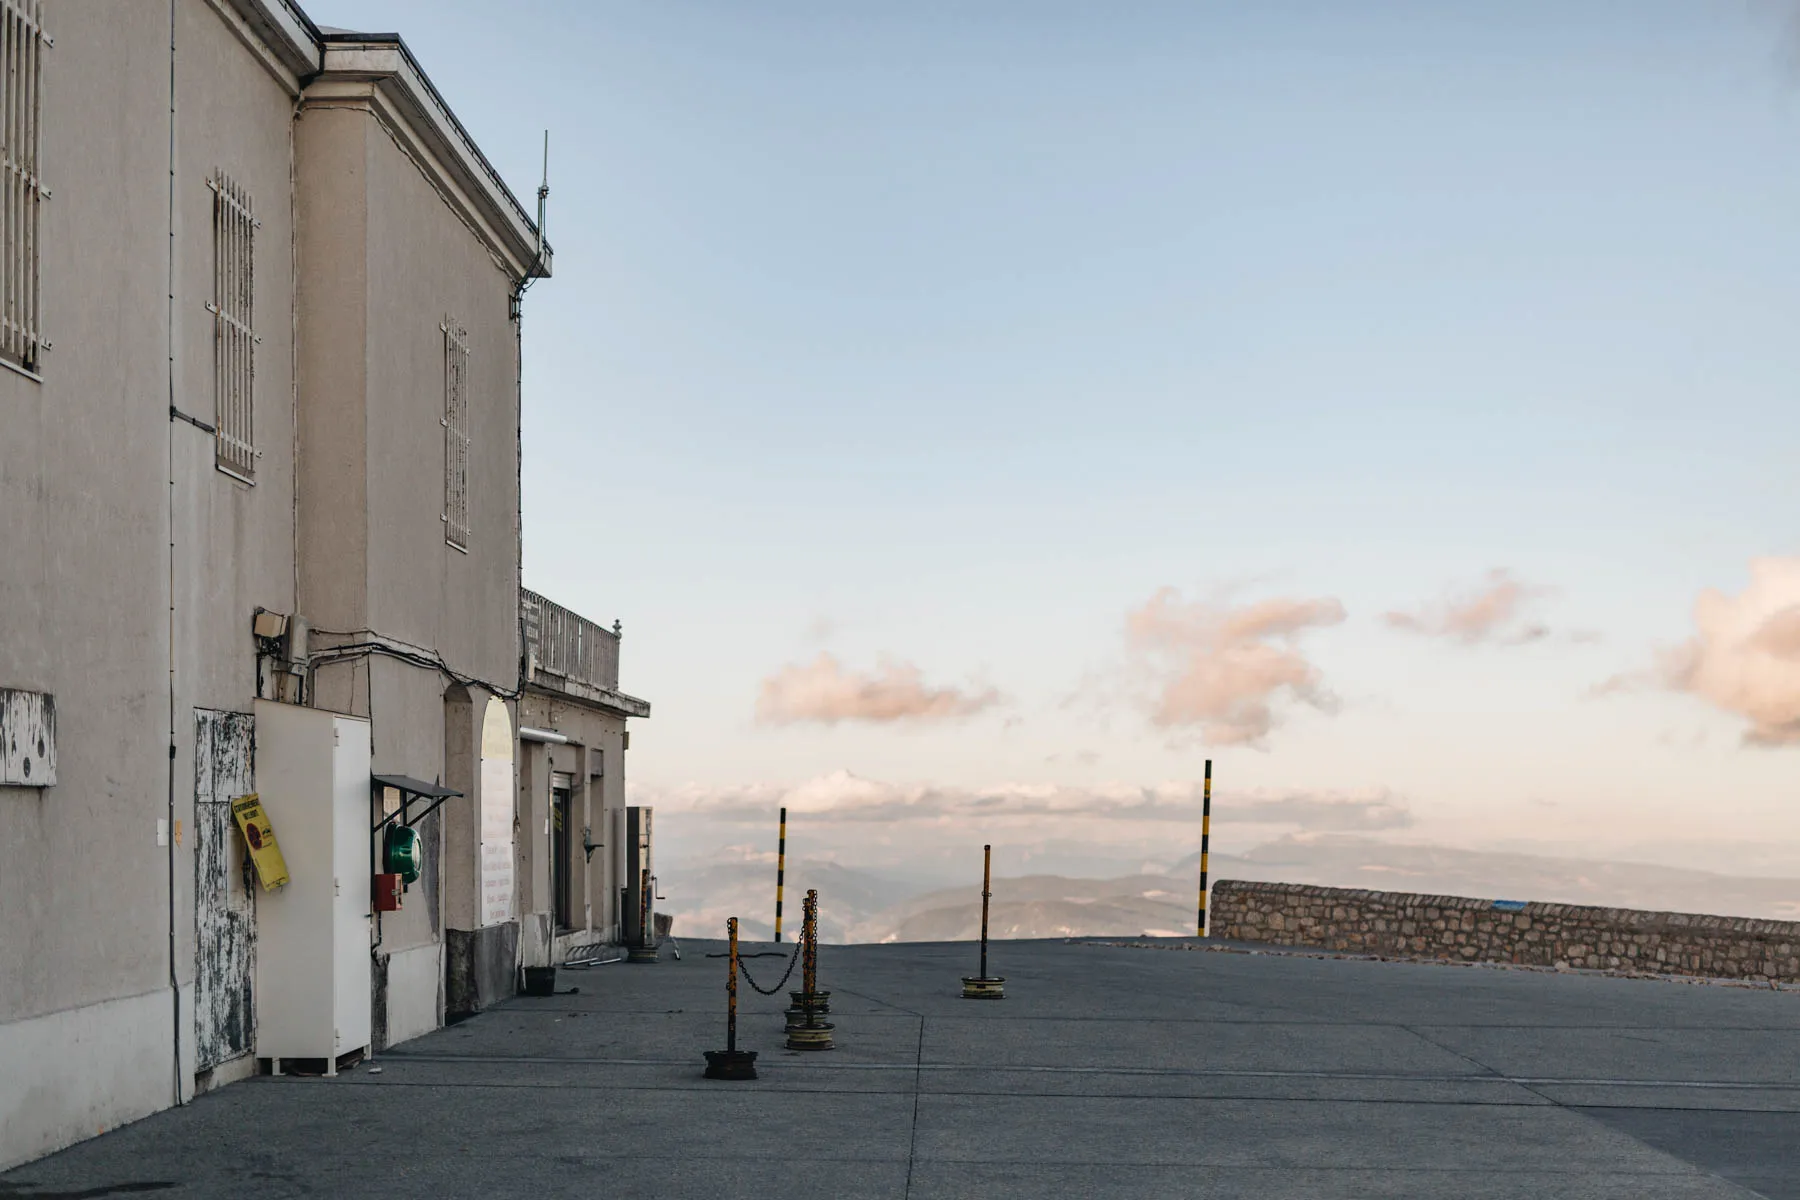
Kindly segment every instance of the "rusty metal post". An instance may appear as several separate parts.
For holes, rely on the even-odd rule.
[[[817,890],[809,889],[803,908],[802,944],[800,950],[803,977],[799,1005],[804,1011],[804,1021],[796,1023],[793,1018],[799,1015],[790,1011],[787,1047],[794,1050],[824,1050],[833,1048],[833,1023],[819,1020],[819,1004],[817,998]]]
[[[805,903],[804,932],[805,946],[803,950],[803,990],[805,994],[804,1005],[807,1011],[807,1028],[815,1028],[814,995],[816,987],[817,949],[816,935],[817,901],[817,889],[809,889]]]
[[[983,882],[980,945],[980,978],[984,979],[988,978],[987,961],[989,922],[989,912],[991,892],[991,845],[984,845],[984,878]]]
[[[1208,868],[1209,851],[1212,763],[1209,758],[1205,763],[1203,793],[1203,816],[1200,858],[1197,931],[1199,937],[1204,938],[1207,934]]]
[[[984,872],[983,876],[980,939],[979,974],[975,977],[963,977],[963,998],[1003,998],[1004,978],[990,977],[988,973],[988,943],[991,888],[991,845],[984,845]]]
[[[704,1055],[707,1061],[705,1076],[712,1079],[740,1080],[757,1078],[755,1067],[757,1052],[737,1050],[737,1019],[739,956],[738,918],[734,917],[727,921],[729,942],[727,987],[728,1001],[727,1045],[724,1051],[707,1051]]]

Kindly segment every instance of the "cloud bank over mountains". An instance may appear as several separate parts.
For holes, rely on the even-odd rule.
[[[972,786],[876,778],[838,769],[794,782],[661,786],[633,783],[632,802],[659,808],[659,854],[686,910],[711,922],[725,914],[755,919],[772,868],[776,811],[789,810],[790,888],[804,888],[809,875],[841,899],[829,921],[836,937],[959,936],[969,920],[958,891],[978,872],[981,844],[993,844],[997,877],[1038,880],[1009,919],[1015,932],[1142,932],[1189,910],[1182,857],[1198,849],[1200,781],[1078,783],[1007,780]],[[1684,892],[1657,899],[1657,866],[1426,845],[1408,798],[1383,788],[1345,790],[1272,787],[1215,791],[1214,875],[1373,887],[1791,917],[1800,915],[1800,881],[1676,872]],[[1147,731],[1194,737],[1209,747],[1263,749],[1298,713],[1334,713],[1339,703],[1315,655],[1317,642],[1348,622],[1345,606],[1333,596],[1285,596],[1243,601],[1224,593],[1192,599],[1167,586],[1125,613],[1110,665],[1091,676],[1080,701],[1138,713]],[[1693,605],[1691,635],[1593,690],[1602,693],[1649,691],[1685,695],[1742,721],[1746,746],[1800,747],[1800,556],[1754,559],[1741,591],[1704,590]],[[894,656],[865,671],[824,652],[763,679],[755,713],[764,726],[954,727],[1010,703],[992,686],[932,682],[910,659]],[[1498,568],[1432,602],[1384,611],[1374,620],[1395,632],[1463,647],[1573,644],[1595,637],[1551,626],[1537,610],[1553,589]],[[1091,770],[1093,753],[1070,748],[1043,760]],[[1030,717],[1015,708],[998,734]]]
[[[986,822],[1031,825],[1044,832],[1055,827],[1044,822],[1104,821],[1117,832],[1136,822],[1145,826],[1146,850],[1154,849],[1166,834],[1153,826],[1174,822],[1198,826],[1203,785],[1196,781],[1177,781],[1145,786],[1117,783],[1082,786],[1008,782],[973,788],[885,782],[840,770],[793,785],[755,784],[712,787],[634,788],[634,802],[655,804],[660,811],[705,819],[719,824],[768,825],[780,807],[816,826],[876,823],[927,828],[953,820],[960,828]],[[1414,822],[1406,801],[1384,790],[1332,792],[1270,789],[1218,789],[1214,795],[1215,807],[1229,806],[1234,823],[1338,831],[1374,831],[1406,828]]]

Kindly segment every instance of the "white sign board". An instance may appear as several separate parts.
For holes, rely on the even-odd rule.
[[[501,924],[514,919],[515,872],[514,867],[514,772],[512,723],[503,701],[490,697],[484,720],[479,782],[480,844],[479,851],[480,923],[485,926]]]

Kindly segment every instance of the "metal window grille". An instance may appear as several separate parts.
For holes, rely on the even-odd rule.
[[[468,348],[466,331],[453,319],[447,317],[442,327],[444,335],[444,404],[445,452],[444,519],[446,542],[459,549],[467,549],[470,539],[467,497],[467,474],[470,437],[467,404]]]
[[[255,231],[258,226],[248,193],[222,173],[216,173],[208,183],[214,194],[214,297],[207,307],[215,315],[215,391],[216,463],[221,469],[253,481],[256,455],[253,430],[254,350],[258,339],[254,332]]]
[[[46,347],[39,328],[39,214],[41,201],[49,195],[39,175],[42,73],[42,50],[49,40],[41,28],[42,0],[0,0],[0,120],[4,173],[0,197],[0,357],[32,372],[39,368],[41,353]]]

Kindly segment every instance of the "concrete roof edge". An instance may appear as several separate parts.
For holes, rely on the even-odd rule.
[[[567,700],[573,700],[621,717],[647,719],[651,714],[651,702],[616,691],[558,677],[538,677],[528,681],[526,691]]]
[[[294,90],[320,69],[322,51],[317,28],[302,10],[290,0],[213,0],[214,7],[232,15],[240,24],[239,37],[253,37],[260,45],[259,49],[279,76],[285,73],[284,84]]]
[[[518,278],[542,278],[550,276],[552,255],[547,242],[539,259],[538,227],[442,97],[398,33],[318,33],[323,59],[318,79],[366,80],[377,85],[407,122],[410,133],[430,148],[441,166],[457,175],[458,188],[480,207],[483,221],[499,236]]]

